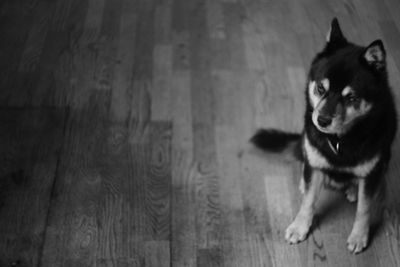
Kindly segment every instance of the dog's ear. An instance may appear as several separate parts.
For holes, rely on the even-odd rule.
[[[342,32],[337,18],[333,18],[330,29],[329,30],[326,38],[327,44],[326,48],[329,50],[333,50],[338,48],[348,43]]]
[[[363,58],[367,64],[377,70],[382,70],[385,68],[386,64],[386,54],[384,46],[382,41],[380,40],[376,40],[370,44],[365,50],[363,54]]]

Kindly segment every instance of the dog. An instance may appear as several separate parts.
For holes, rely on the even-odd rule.
[[[259,129],[250,141],[257,147],[271,152],[281,152],[292,143],[295,144],[297,158],[302,161],[302,174],[300,187],[303,197],[300,209],[293,222],[286,229],[285,238],[289,244],[296,244],[306,239],[312,225],[318,193],[324,184],[343,190],[350,201],[357,201],[356,215],[352,230],[347,240],[347,249],[353,253],[359,253],[367,247],[373,221],[373,206],[383,201],[384,189],[384,175],[391,156],[391,146],[397,130],[397,116],[392,93],[388,81],[386,66],[386,53],[382,40],[377,40],[365,47],[350,42],[344,37],[337,19],[333,18],[324,49],[316,55],[312,61],[305,90],[306,108],[304,119],[304,128],[301,134],[288,133],[272,129]]]

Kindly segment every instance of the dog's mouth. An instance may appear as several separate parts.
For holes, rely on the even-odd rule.
[[[322,127],[315,123],[314,124],[319,131],[327,134],[335,134],[336,132],[328,127]]]

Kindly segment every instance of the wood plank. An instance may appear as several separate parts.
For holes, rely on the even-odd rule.
[[[21,63],[20,61],[19,71],[26,72],[34,71],[39,65],[41,54],[43,51],[44,44],[49,27],[50,15],[53,8],[54,4],[49,2],[39,2],[34,10],[32,27],[29,33],[24,50],[21,57]]]
[[[4,4],[2,8],[0,30],[1,41],[0,42],[0,72],[2,92],[0,96],[0,104],[3,106],[22,106],[21,103],[25,101],[29,89],[34,89],[36,83],[36,79],[31,79],[32,77],[27,77],[19,73],[19,67],[21,60],[22,60],[26,42],[29,36],[34,19],[34,9],[27,3],[19,3],[11,1]]]
[[[209,249],[220,246],[220,225],[221,213],[219,199],[219,179],[217,171],[217,166],[215,146],[215,137],[213,116],[211,112],[213,103],[211,87],[204,85],[204,81],[210,81],[206,78],[204,72],[193,72],[192,89],[192,100],[193,138],[194,142],[193,151],[194,160],[193,169],[195,173],[196,187],[196,206],[198,249]],[[209,255],[205,252],[202,256]]]
[[[249,147],[247,141],[257,128],[279,128],[294,132],[301,132],[304,109],[304,84],[311,59],[323,46],[331,18],[338,17],[343,31],[349,40],[365,45],[375,39],[382,38],[386,46],[389,77],[394,90],[395,103],[399,102],[400,92],[395,88],[400,81],[400,20],[398,16],[400,5],[397,0],[343,0],[324,2],[315,0],[281,1],[247,0],[94,0],[20,1],[0,0],[0,107],[0,121],[13,127],[0,127],[0,135],[11,142],[0,142],[4,150],[0,172],[0,232],[5,236],[0,241],[0,265],[43,266],[346,266],[398,266],[400,262],[399,230],[400,214],[398,193],[400,186],[397,177],[399,172],[400,144],[397,139],[393,146],[393,159],[387,175],[388,197],[384,210],[384,221],[374,234],[371,244],[365,252],[356,256],[349,254],[345,244],[354,219],[355,206],[346,202],[341,194],[325,191],[319,202],[316,223],[306,242],[290,247],[283,238],[283,233],[297,211],[301,197],[297,189],[301,166],[288,158],[260,153]],[[57,172],[53,193],[48,185]],[[64,123],[66,139],[59,141]],[[70,110],[68,121],[64,122],[65,108]],[[48,207],[49,214],[47,223],[45,211]],[[39,182],[45,176],[45,185]]]
[[[51,9],[52,17],[49,22],[50,24],[44,43],[43,51],[41,55],[39,66],[39,80],[36,90],[30,94],[30,105],[42,105],[59,106],[72,105],[81,106],[88,101],[89,94],[86,86],[82,86],[86,77],[91,77],[90,70],[87,66],[87,62],[90,62],[91,56],[87,51],[80,46],[80,38],[84,30],[84,25],[87,8],[86,2],[78,1],[64,1],[64,6],[58,1],[56,6]]]
[[[0,33],[2,37],[2,41],[0,42],[0,46],[2,53],[0,53],[0,71],[13,70],[17,70],[25,47],[25,43],[27,39],[32,26],[33,16],[33,11],[29,4],[25,3],[20,3],[9,1],[3,5],[2,9],[1,18],[4,23],[1,23],[0,29]]]
[[[155,45],[154,50],[153,75],[153,85],[151,93],[152,105],[151,109],[152,119],[155,120],[171,120],[171,99],[172,73],[172,67],[173,63],[172,50],[173,52],[172,45]]]
[[[244,43],[243,24],[246,19],[245,10],[244,6],[237,3],[228,3],[223,3],[223,12],[225,29],[226,35],[226,39],[225,43],[221,46],[219,51],[224,49],[228,51],[224,53],[230,56],[226,59],[229,63],[229,68],[234,70],[247,71],[247,65],[245,55]]]
[[[171,180],[171,124],[168,122],[151,122],[149,131],[150,135],[149,154],[149,158],[147,164],[147,176],[145,180],[146,186],[146,214],[148,221],[149,232],[151,240],[159,240],[166,241],[170,240],[171,235],[170,230],[170,202]]]
[[[149,143],[143,144],[129,144],[129,132],[127,126],[120,123],[110,126],[102,161],[103,163],[101,174],[102,186],[99,210],[98,214],[100,222],[105,222],[100,226],[99,235],[99,241],[97,245],[97,259],[108,262],[114,259],[127,260],[134,266],[144,266],[149,259],[152,264],[152,258],[169,261],[170,219],[170,188],[171,184],[170,161],[170,125],[155,121],[151,126]],[[116,264],[111,266],[120,266]]]
[[[197,253],[196,224],[195,209],[196,205],[195,201],[196,197],[195,184],[195,174],[193,171],[193,138],[192,125],[191,102],[191,77],[189,71],[175,71],[173,75],[171,92],[172,110],[172,133],[171,148],[172,152],[171,159],[172,178],[171,201],[171,262],[172,266],[196,266]]]
[[[90,105],[82,112],[72,110],[66,125],[66,137],[58,171],[58,178],[55,184],[46,232],[41,266],[90,266],[96,262],[96,252],[100,245],[108,246],[113,243],[97,243],[100,241],[102,225],[107,223],[107,221],[98,220],[100,208],[102,204],[102,169],[105,152],[104,148],[107,126],[105,116],[108,112],[104,108],[109,95],[102,93],[97,93],[92,96]],[[111,212],[119,212],[116,208]]]
[[[62,160],[63,164],[60,168],[60,179],[56,186],[56,197],[53,202],[43,257],[43,266],[66,265],[80,265],[121,266],[118,264],[130,264],[126,266],[140,266],[147,261],[145,257],[158,250],[145,250],[146,241],[162,241],[169,245],[170,233],[170,209],[169,205],[171,177],[170,168],[170,125],[166,123],[150,123],[148,143],[139,144],[129,144],[128,126],[120,123],[114,123],[106,119],[107,110],[104,110],[104,104],[110,96],[104,92],[98,92],[92,98],[92,107],[84,112],[76,112],[69,122],[67,147]]]
[[[221,221],[222,229],[222,250],[225,266],[257,266],[257,264],[267,266],[271,266],[268,250],[259,251],[253,247],[257,242],[257,238],[264,239],[263,231],[256,231],[261,228],[263,229],[268,228],[268,224],[260,223],[262,226],[253,231],[252,227],[248,227],[247,221],[258,221],[254,218],[260,215],[258,214],[251,217],[253,209],[246,205],[249,198],[254,198],[253,193],[251,196],[244,193],[248,189],[246,184],[243,181],[247,178],[241,171],[241,159],[239,155],[243,142],[246,137],[241,135],[241,131],[236,131],[239,124],[240,126],[242,107],[240,104],[240,94],[241,90],[240,85],[235,74],[229,71],[221,70],[214,70],[212,77],[212,85],[215,91],[216,111],[216,138],[216,144],[218,168],[218,175],[220,179],[220,199],[222,210],[222,217]],[[262,245],[259,250],[263,250]]]
[[[118,36],[113,37],[111,43],[115,43],[116,48],[112,46],[112,49],[116,49],[116,60],[118,64],[113,65],[116,67],[111,68],[113,78],[109,85],[112,87],[111,110],[110,109],[111,114],[115,120],[127,122],[129,119],[129,115],[131,102],[131,98],[134,97],[132,93],[133,87],[133,71],[135,58],[136,32],[133,30],[137,24],[136,4],[131,1],[125,1],[120,4],[118,11],[120,14],[120,20],[113,24],[119,24],[120,28],[115,29],[119,33],[111,33]],[[111,18],[116,18],[115,14],[112,14]]]
[[[136,31],[134,58],[133,73],[132,79],[133,81],[132,90],[129,92],[131,101],[129,105],[130,109],[129,118],[129,126],[131,130],[130,141],[133,143],[149,142],[145,139],[148,137],[148,128],[152,113],[152,100],[151,98],[153,90],[153,69],[154,57],[153,53],[154,45],[154,19],[155,5],[154,1],[139,1],[137,4],[137,23],[135,27]]]
[[[57,178],[60,152],[63,146],[64,126],[67,113],[64,108],[33,108],[29,109],[7,108],[0,108],[0,150],[2,151],[0,177],[0,236],[0,266],[7,266],[17,265],[26,266],[39,266],[43,246],[45,229],[47,222],[53,186]]]
[[[145,265],[143,266],[150,267],[166,267],[170,266],[170,243],[165,241],[150,241],[145,243]]]
[[[214,102],[215,96],[211,82],[209,44],[209,37],[206,25],[206,9],[204,1],[194,1],[191,3],[193,10],[189,25],[191,32],[190,40],[191,58],[191,107],[193,139],[193,160],[194,162],[192,166],[195,177],[196,199],[196,216],[197,256],[197,265],[208,264],[212,266],[219,266],[223,265],[223,260],[221,246],[221,220],[222,212],[220,204],[220,178],[218,174],[215,140],[215,124],[213,110],[215,109]]]

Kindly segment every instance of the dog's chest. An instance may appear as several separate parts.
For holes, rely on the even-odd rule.
[[[370,159],[359,164],[354,166],[342,167],[337,167],[332,165],[315,147],[311,145],[306,135],[304,142],[304,148],[306,156],[311,167],[318,169],[333,170],[343,172],[350,173],[359,178],[366,177],[373,169],[379,161],[380,157],[379,154]]]

